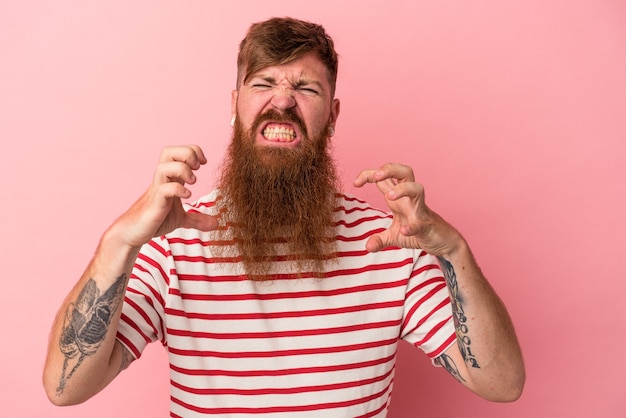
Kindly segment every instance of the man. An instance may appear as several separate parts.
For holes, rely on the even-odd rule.
[[[416,345],[469,389],[489,400],[510,401],[520,397],[525,377],[519,345],[506,309],[482,274],[462,236],[425,204],[422,186],[415,182],[411,168],[393,163],[360,173],[354,183],[357,188],[373,182],[383,194],[391,215],[374,208],[359,199],[340,193],[333,163],[327,151],[341,107],[334,95],[338,57],[322,26],[287,18],[254,24],[239,47],[237,89],[232,93],[233,135],[217,190],[188,207],[180,203],[191,195],[185,185],[197,182],[194,172],[207,161],[197,145],[164,148],[151,187],[104,234],[87,269],[62,306],[53,326],[43,380],[51,402],[62,405],[82,402],[101,390],[135,359],[149,342],[160,340],[168,351],[171,371],[171,416],[229,415],[360,416],[385,416],[389,404],[399,338]]]

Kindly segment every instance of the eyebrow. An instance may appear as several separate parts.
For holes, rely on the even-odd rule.
[[[325,91],[321,83],[317,81],[300,78],[295,83],[291,83],[294,88],[312,85],[317,87],[321,91]],[[259,79],[274,85],[276,84],[276,78],[270,75],[255,75],[250,78],[250,83],[255,79]]]
[[[324,91],[323,87],[321,83],[317,81],[299,79],[295,84],[294,87],[310,86],[312,85],[317,87],[320,91]]]

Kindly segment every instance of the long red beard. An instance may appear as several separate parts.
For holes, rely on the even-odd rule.
[[[335,194],[339,189],[334,163],[328,151],[327,128],[321,134],[311,139],[305,134],[298,148],[259,147],[255,143],[254,134],[262,121],[268,119],[285,119],[284,115],[271,114],[262,116],[247,133],[237,120],[235,124],[232,140],[225,159],[219,186],[222,197],[219,204],[222,221],[231,228],[239,255],[242,259],[248,278],[255,280],[271,279],[279,261],[287,261],[298,277],[323,277],[325,261],[335,258],[334,220]],[[290,120],[299,124],[297,116],[289,116]],[[305,132],[304,127],[300,122],[301,131]]]

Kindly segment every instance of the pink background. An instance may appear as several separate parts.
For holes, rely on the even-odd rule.
[[[430,205],[464,232],[488,276],[509,307],[519,333],[527,365],[527,385],[521,400],[512,404],[492,404],[473,396],[407,344],[401,346],[391,417],[626,417],[626,360],[624,355],[626,184],[626,4],[623,0],[517,1],[328,1],[247,1],[218,3],[210,1],[1,1],[0,6],[0,118],[2,199],[0,223],[3,289],[0,295],[2,395],[0,414],[5,417],[112,417],[166,416],[168,412],[168,370],[164,350],[156,344],[109,388],[85,405],[62,409],[49,405],[40,382],[48,332],[58,306],[87,263],[104,228],[139,196],[150,180],[161,147],[166,144],[201,143],[210,160],[195,195],[210,190],[229,134],[230,91],[234,87],[236,46],[250,23],[269,17],[288,15],[321,22],[334,37],[341,56],[338,96],[343,101],[334,147],[347,192],[357,171],[393,160],[410,164],[426,188]],[[376,190],[369,188],[356,193],[380,204]]]

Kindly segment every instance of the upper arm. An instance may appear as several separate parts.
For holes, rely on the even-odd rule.
[[[96,393],[105,388],[110,383],[125,369],[126,369],[135,358],[129,350],[118,340],[116,340],[110,358],[108,367],[97,389]]]
[[[110,365],[111,365],[110,369],[111,373],[115,373],[112,379],[116,376],[129,366],[135,358],[131,352],[118,340],[116,340],[111,358]]]
[[[453,344],[434,360],[437,364],[441,366],[451,375],[462,384],[471,389],[470,384],[470,379],[467,366],[457,344]]]

